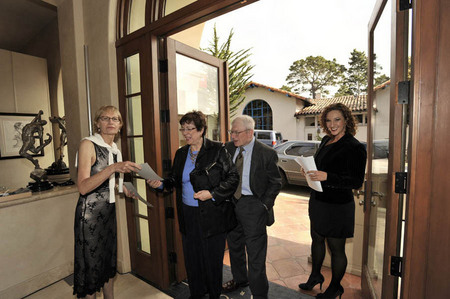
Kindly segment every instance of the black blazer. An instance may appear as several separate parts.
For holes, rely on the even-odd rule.
[[[318,170],[323,171],[327,173],[327,180],[322,182],[323,192],[314,192],[315,199],[325,202],[334,203],[347,203],[354,200],[353,196],[352,189],[357,189],[361,187],[363,183],[365,175],[365,168],[367,156],[365,146],[350,134],[345,134],[342,138],[338,140],[328,152],[319,161],[317,158],[318,153],[324,148],[331,137],[327,136],[323,138],[320,146],[315,156],[315,158]]]
[[[275,150],[262,143],[255,139],[255,143],[253,149],[251,161],[250,178],[250,188],[254,196],[258,198],[262,203],[266,205],[269,210],[270,216],[273,220],[273,210],[274,202],[281,189],[281,178],[277,164],[278,160],[277,154]],[[232,158],[234,156],[236,149],[233,142],[228,142],[225,146]],[[267,225],[273,224],[271,223]]]
[[[196,186],[195,191],[205,190],[209,190],[215,200],[198,201],[199,205],[200,219],[204,237],[208,237],[213,235],[231,230],[236,224],[236,219],[230,219],[229,211],[228,207],[232,208],[231,201],[225,202],[231,198],[238,186],[239,182],[239,175],[234,164],[232,163],[231,156],[221,143],[205,138],[196,160],[195,169],[204,169],[214,163],[217,157],[216,165],[210,170],[211,180],[214,186]],[[164,181],[164,189],[171,191],[175,188],[176,192],[176,200],[180,232],[186,233],[182,204],[182,176],[190,145],[186,145],[177,150],[175,155],[171,173]]]

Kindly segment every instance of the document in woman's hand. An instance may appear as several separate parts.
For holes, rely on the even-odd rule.
[[[317,170],[317,168],[313,157],[311,156],[307,157],[302,156],[294,158],[296,159],[294,160],[304,169],[305,173],[312,170]],[[312,181],[308,175],[306,175],[307,182],[310,188],[314,190],[319,192],[323,192],[323,190],[320,181]]]
[[[154,206],[148,202],[139,194],[134,186],[131,182],[124,182],[124,184],[127,189],[130,193],[135,194],[138,199],[143,203],[147,205],[149,208],[153,208]]]

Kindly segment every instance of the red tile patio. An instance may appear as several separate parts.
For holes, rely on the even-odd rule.
[[[308,261],[311,241],[309,230],[308,203],[309,191],[307,188],[295,186],[286,186],[277,198],[275,208],[275,217],[276,221],[274,225],[268,228],[268,249],[266,265],[268,279],[273,282],[290,288],[299,291],[298,284],[307,280],[311,271],[311,265]],[[345,291],[342,298],[349,299],[361,299],[361,277],[346,273],[342,282]],[[322,267],[322,273],[326,279],[322,291],[326,289],[331,279],[331,269],[327,267]],[[310,295],[315,295],[321,292],[318,285],[311,291],[300,291]],[[224,264],[229,265],[229,258],[228,251],[225,252]]]

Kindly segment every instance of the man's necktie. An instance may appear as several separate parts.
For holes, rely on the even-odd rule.
[[[242,184],[243,166],[243,153],[244,149],[242,146],[238,148],[240,149],[238,156],[236,157],[235,164],[239,174],[240,178],[238,187],[236,191],[235,192],[234,196],[236,199],[240,199],[242,194],[241,195],[242,189]]]

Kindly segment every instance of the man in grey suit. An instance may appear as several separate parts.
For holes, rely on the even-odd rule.
[[[267,298],[268,292],[268,282],[266,273],[267,235],[266,225],[272,225],[274,221],[273,207],[275,199],[281,188],[281,177],[277,165],[278,158],[275,150],[256,140],[253,135],[255,122],[252,118],[246,115],[242,115],[235,118],[232,123],[231,135],[232,141],[227,143],[226,147],[231,155],[240,175],[240,183],[234,197],[236,216],[239,224],[227,236],[233,279],[223,284],[223,292],[227,293],[248,285],[254,298]],[[247,261],[246,250],[248,257],[248,272],[247,269]]]

